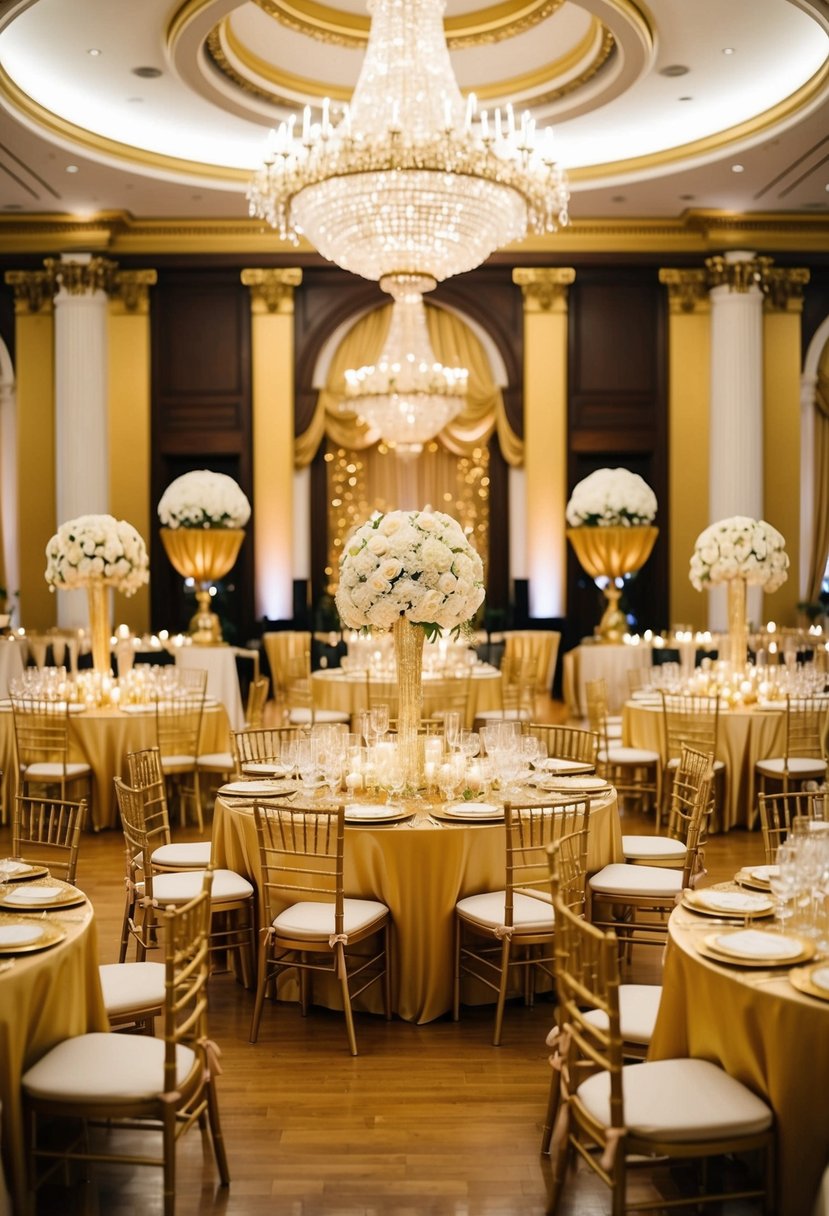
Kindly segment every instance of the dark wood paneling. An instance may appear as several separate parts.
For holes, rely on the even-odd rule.
[[[623,466],[640,475],[654,489],[660,508],[656,521],[661,530],[653,554],[640,573],[627,583],[623,605],[635,616],[639,628],[663,629],[668,622],[667,469],[668,465],[666,303],[654,268],[625,268],[581,270],[570,292],[569,343],[569,488],[598,468]],[[591,633],[601,614],[605,600],[570,550],[568,554],[568,635],[575,640]]]
[[[237,270],[206,266],[162,271],[151,295],[152,340],[152,501],[156,504],[167,485],[176,477],[192,469],[205,468],[232,476],[252,498],[252,443],[250,372],[250,298]],[[253,534],[256,519],[252,516],[236,566],[222,582],[214,607],[225,623],[225,639],[243,643],[254,633]],[[185,594],[182,578],[171,568],[156,530],[151,538],[151,607],[153,628],[184,629],[195,608],[193,597]]]

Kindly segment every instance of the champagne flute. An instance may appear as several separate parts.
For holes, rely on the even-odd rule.
[[[454,750],[458,745],[460,734],[460,711],[447,711],[444,716],[444,733],[447,749]]]
[[[389,730],[389,709],[388,705],[379,705],[371,708],[370,712],[371,728],[376,741],[381,740]]]

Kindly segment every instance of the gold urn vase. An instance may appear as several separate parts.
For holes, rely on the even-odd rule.
[[[191,578],[195,581],[198,610],[190,622],[190,635],[194,644],[215,646],[222,644],[221,626],[218,617],[211,609],[210,584],[226,575],[233,567],[245,536],[244,529],[200,528],[161,528],[160,535],[168,557],[175,570],[185,578]]]
[[[608,581],[604,591],[607,605],[595,633],[599,642],[619,644],[627,630],[626,618],[618,606],[621,592],[615,581],[640,569],[649,558],[658,534],[658,527],[645,525],[582,527],[567,529],[566,534],[583,569],[593,578],[605,577]]]

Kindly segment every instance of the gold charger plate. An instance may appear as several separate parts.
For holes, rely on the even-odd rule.
[[[14,955],[30,953],[46,949],[57,944],[66,937],[66,930],[52,922],[40,919],[35,920],[19,917],[5,916],[0,924],[0,955]]]
[[[829,965],[826,961],[794,969],[789,972],[788,979],[797,990],[824,1001],[829,1001]],[[813,979],[814,974],[825,972],[825,983],[816,984]]]
[[[218,788],[217,794],[223,798],[244,798],[251,800],[258,798],[283,797],[297,792],[299,786],[293,782],[274,779],[253,779],[230,782]]]
[[[773,914],[774,905],[771,899],[758,892],[749,893],[738,889],[721,889],[717,886],[694,891],[688,890],[683,891],[682,903],[684,907],[703,915],[732,917],[736,919],[749,919],[763,918]],[[740,900],[752,901],[753,906],[741,907]]]
[[[788,966],[807,961],[813,956],[815,949],[814,942],[794,934],[778,934],[770,930],[757,929],[753,930],[732,929],[707,935],[697,946],[700,953],[717,962],[760,970],[780,966]],[[749,933],[794,942],[800,947],[799,952],[795,954],[785,949],[777,954],[741,953],[735,947],[732,951],[722,946],[723,939]]]
[[[0,863],[0,883],[14,883],[31,880],[48,876],[49,871],[47,866],[25,863],[13,858],[1,858]],[[6,870],[7,865],[17,867],[13,870]]]
[[[742,887],[751,890],[766,893],[770,893],[770,881],[756,878],[752,873],[751,868],[743,868],[736,873],[733,881]]]
[[[86,902],[86,896],[82,891],[68,883],[57,879],[36,879],[23,885],[4,884],[0,885],[0,909],[22,913],[69,907]],[[37,898],[36,891],[45,890],[53,893],[47,898]]]
[[[430,815],[434,818],[456,823],[489,823],[503,821],[504,817],[504,807],[497,804],[468,802],[470,803],[457,802],[448,806],[431,808]]]

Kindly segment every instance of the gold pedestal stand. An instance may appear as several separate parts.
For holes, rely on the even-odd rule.
[[[609,581],[604,590],[607,606],[595,633],[599,642],[619,644],[627,630],[626,618],[617,605],[622,592],[615,584],[615,580],[640,569],[649,557],[658,534],[658,527],[643,525],[634,526],[584,527],[567,529],[566,534],[582,567],[593,578],[606,577]]]
[[[221,578],[231,570],[237,558],[245,534],[243,529],[161,528],[160,534],[169,560],[178,573],[187,578],[192,578],[196,584],[196,597],[199,608],[190,623],[190,635],[194,644],[212,646],[223,644],[219,617],[211,609],[210,583]]]

